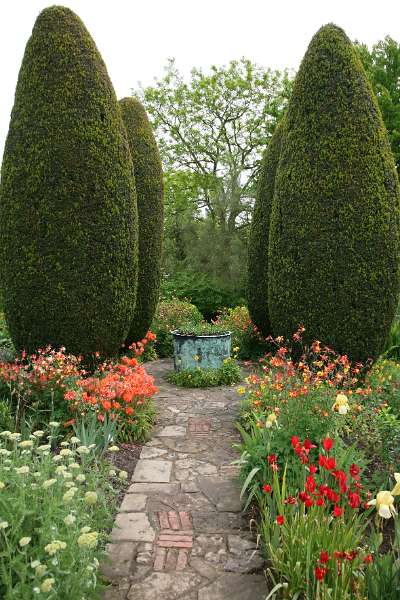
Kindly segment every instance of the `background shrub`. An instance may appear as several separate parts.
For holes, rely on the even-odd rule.
[[[86,355],[98,351],[108,356],[116,353],[125,339],[134,310],[137,257],[137,220],[132,162],[119,108],[106,68],[92,39],[80,19],[70,9],[54,6],[44,10],[38,17],[26,48],[19,76],[3,161],[0,197],[0,223],[1,267],[4,308],[11,335],[17,349],[25,348],[29,352],[50,344],[54,347],[66,346],[68,352]]]
[[[156,334],[157,338],[155,348],[159,357],[168,357],[173,355],[173,347],[171,331],[180,327],[188,323],[200,323],[203,318],[197,307],[189,302],[176,299],[160,301],[152,326],[152,331]]]
[[[139,222],[139,258],[138,281],[135,310],[126,341],[127,345],[140,340],[145,336],[151,324],[155,312],[158,299],[161,273],[162,238],[163,230],[163,177],[161,161],[153,131],[145,110],[141,103],[136,98],[125,98],[119,101],[123,120],[126,129],[133,162],[137,196],[137,206]]]
[[[232,336],[232,348],[236,348],[235,353],[238,358],[244,360],[251,359],[255,359],[265,354],[269,348],[268,344],[265,339],[260,333],[250,318],[249,311],[246,306],[238,306],[234,308],[227,308],[222,311],[215,322],[219,329],[223,329],[231,332]]]
[[[265,337],[271,334],[271,328],[268,307],[268,255],[269,241],[270,219],[275,187],[275,177],[280,155],[284,121],[281,121],[275,131],[263,156],[261,168],[248,245],[248,269],[247,302],[252,320]]]
[[[285,120],[285,126],[280,160],[275,183],[275,196],[271,219],[269,263],[269,308],[274,334],[289,337],[299,324],[304,324],[308,341],[317,339],[354,360],[374,358],[382,352],[397,307],[399,284],[399,185],[392,155],[377,103],[356,51],[343,31],[334,25],[327,25],[319,30],[312,40],[298,72]]]

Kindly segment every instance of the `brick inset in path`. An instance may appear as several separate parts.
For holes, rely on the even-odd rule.
[[[189,418],[188,424],[188,428],[190,433],[203,434],[208,433],[210,432],[211,424],[211,419]]]
[[[158,512],[158,518],[160,527],[160,531],[156,540],[156,547],[154,563],[153,567],[155,571],[183,571],[188,564],[189,554],[193,546],[193,527],[190,515],[187,511],[169,511],[167,512]]]

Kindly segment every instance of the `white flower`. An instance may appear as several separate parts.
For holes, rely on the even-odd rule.
[[[117,452],[119,451],[119,447],[115,445],[111,446],[108,449],[109,452]]]
[[[55,462],[59,462],[61,461],[63,457],[60,455],[56,455],[53,457],[53,461]]]
[[[69,464],[69,468],[75,470],[75,469],[79,469],[80,467],[79,463],[73,462]]]
[[[15,441],[19,441],[21,437],[21,433],[15,432],[16,433],[11,433],[7,436],[10,440]]]
[[[36,569],[36,567],[37,567],[41,564],[39,560],[34,560],[36,561],[32,561],[30,565],[32,569]]]
[[[78,437],[74,436],[73,437],[72,436],[70,440],[71,442],[71,443],[75,444],[80,443],[80,439]]]
[[[55,473],[57,474],[61,474],[67,470],[67,467],[65,465],[61,465],[59,466],[55,469]]]
[[[59,422],[51,421],[50,423],[49,421],[49,426],[53,428],[56,428],[60,426],[60,423]]]
[[[76,450],[79,454],[83,455],[84,454],[89,454],[90,452],[89,448],[87,446],[83,445],[81,446],[79,446]]]
[[[89,449],[93,449],[96,448],[96,444],[94,443],[90,444],[88,447]]]
[[[11,431],[5,430],[0,433],[1,438],[2,437],[7,438],[11,435]]]
[[[116,471],[114,469],[110,469],[108,472],[108,474],[111,478],[112,477],[116,476]]]
[[[19,541],[19,543],[20,547],[24,547],[30,543],[31,539],[31,537],[22,537]]]
[[[86,480],[86,476],[83,474],[78,474],[76,478],[76,482],[77,481],[81,483],[85,481]]]
[[[18,468],[15,468],[16,473],[21,474],[25,474],[29,473],[29,466],[25,465]]]
[[[67,441],[64,441],[60,443],[61,447],[67,447],[71,444]]]
[[[66,481],[64,484],[64,485],[66,488],[70,488],[75,486],[75,483],[72,481]]]
[[[72,479],[72,475],[71,473],[67,471],[63,471],[62,474],[63,478],[67,480],[70,479]]]
[[[6,529],[9,525],[10,524],[6,521],[0,521],[0,529]]]
[[[119,476],[118,474],[119,479],[121,479],[123,481],[127,480],[128,474],[125,470],[121,470],[120,472],[119,470]]]
[[[64,518],[64,523],[69,526],[70,525],[74,524],[76,520],[76,517],[74,515],[70,514]]]
[[[58,540],[54,540],[54,541],[46,545],[44,549],[46,553],[47,553],[51,556],[55,555],[59,550],[63,550],[65,549],[67,545],[65,542]]]
[[[0,490],[4,489],[5,487],[5,483],[2,481],[0,481]]]
[[[11,453],[11,451],[2,448],[1,450],[0,448],[0,456],[9,456]]]
[[[35,568],[35,572],[38,577],[40,577],[44,575],[47,569],[47,566],[44,564],[40,564]]]
[[[50,450],[51,446],[48,444],[44,444],[46,445],[42,445],[38,446],[36,450],[40,452],[45,452]]]
[[[60,450],[60,456],[72,456],[75,454],[68,448],[62,448],[64,449]]]
[[[35,436],[37,438],[43,437],[44,433],[44,431],[40,430],[38,430],[33,432],[33,436]]]

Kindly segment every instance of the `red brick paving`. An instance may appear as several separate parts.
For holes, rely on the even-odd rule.
[[[185,511],[171,511],[167,512],[159,512],[158,517],[161,531],[159,533],[155,543],[156,550],[155,554],[154,567],[155,572],[164,570],[169,571],[173,570],[177,571],[181,571],[185,569],[188,563],[190,550],[193,546],[193,527],[190,514]]]
[[[211,420],[209,419],[189,418],[188,425],[189,432],[194,433],[208,433],[210,432],[211,424]]]

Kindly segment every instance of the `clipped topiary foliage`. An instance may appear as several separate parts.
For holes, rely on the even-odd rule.
[[[271,334],[271,328],[268,307],[268,256],[270,221],[275,184],[275,177],[281,149],[281,144],[284,119],[278,125],[263,156],[258,184],[257,192],[249,238],[248,249],[248,274],[247,297],[249,312],[253,322],[265,337]]]
[[[301,323],[306,327],[306,340],[318,339],[354,360],[377,357],[383,349],[397,305],[399,286],[399,185],[389,144],[377,103],[356,52],[343,30],[333,25],[321,27],[312,40],[298,72],[285,120],[285,128],[275,184],[275,195],[271,219],[269,257],[269,309],[274,335],[290,336]]]
[[[158,300],[161,275],[161,262],[163,227],[163,177],[161,161],[152,128],[143,105],[136,99],[131,97],[120,100],[120,106],[133,161],[137,195],[137,201],[139,220],[139,260],[138,283],[135,311],[126,341],[127,345],[142,339],[148,331],[154,316]]]
[[[126,336],[134,310],[137,263],[137,220],[132,162],[117,100],[105,66],[93,41],[80,19],[70,9],[54,6],[44,10],[38,17],[27,45],[19,75],[3,161],[0,200],[1,269],[6,318],[16,348],[33,351],[50,343],[55,348],[64,345],[70,353],[88,355],[96,351],[109,356],[118,351]]]

